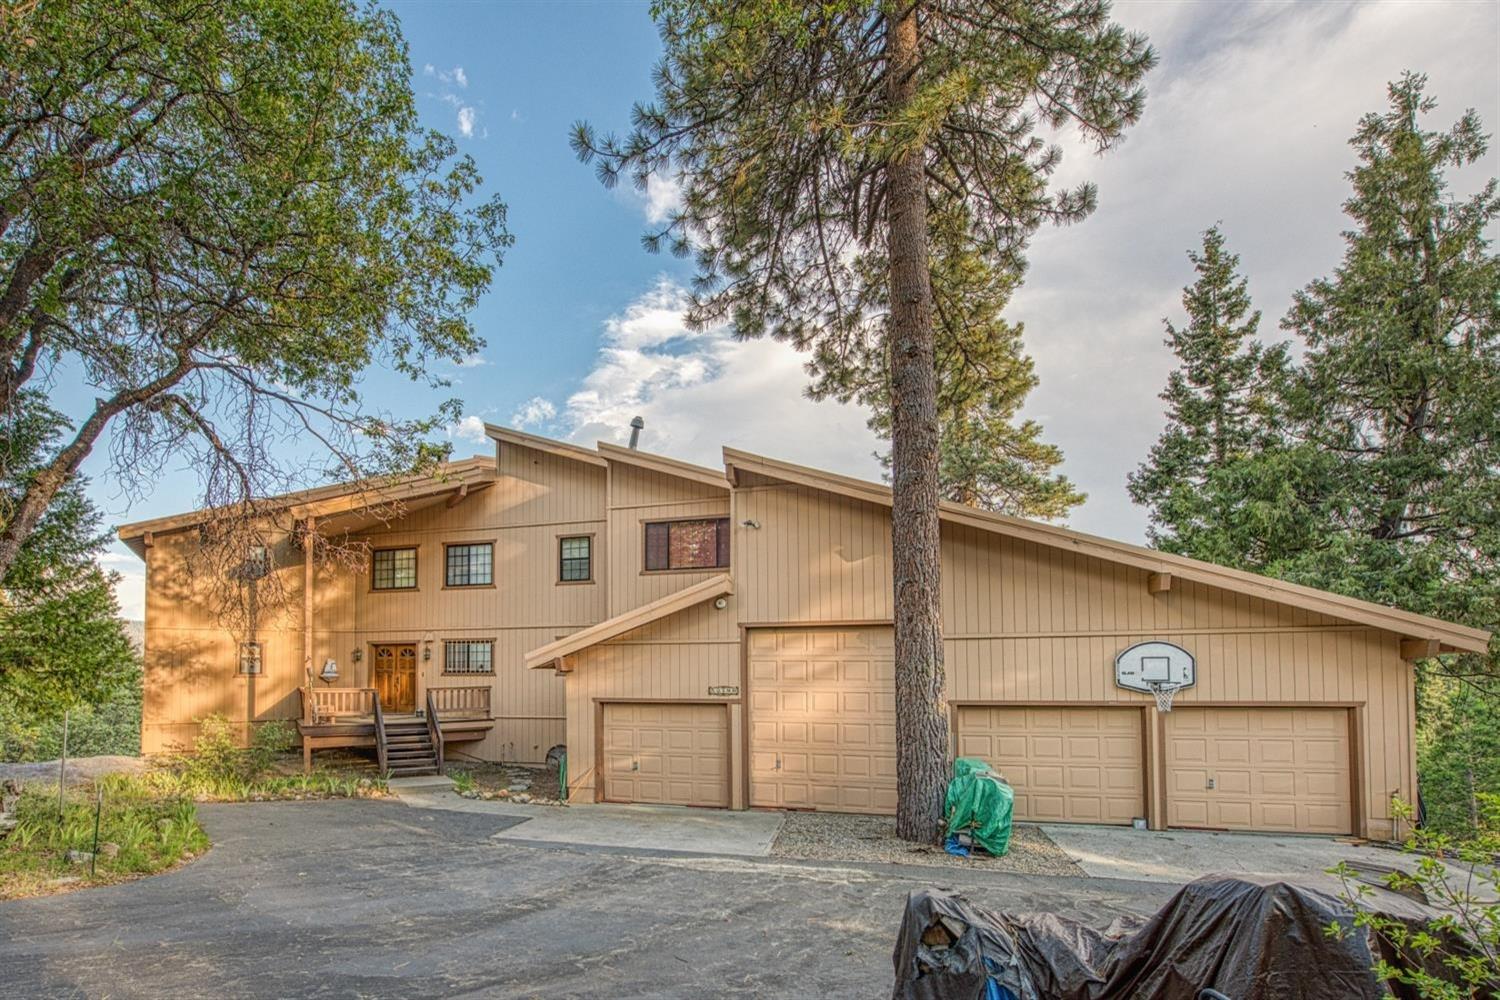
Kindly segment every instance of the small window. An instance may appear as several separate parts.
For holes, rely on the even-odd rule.
[[[451,544],[446,547],[446,562],[445,585],[449,587],[488,586],[493,583],[493,544],[487,542],[474,544]]]
[[[443,673],[448,674],[493,674],[493,640],[449,640],[444,642],[444,664]]]
[[[559,576],[560,582],[588,582],[593,579],[592,568],[592,536],[573,536],[560,538]]]
[[[376,550],[372,557],[372,590],[386,590],[415,589],[417,585],[417,548],[403,548]]]
[[[716,568],[729,566],[729,518],[700,519],[649,523],[645,525],[645,567],[647,571]]]

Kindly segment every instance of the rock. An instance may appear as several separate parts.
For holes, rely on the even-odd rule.
[[[68,863],[78,865],[85,864],[92,860],[94,856],[92,852],[77,850],[67,850],[65,857]]]
[[[520,803],[529,803],[533,800],[530,795],[523,792],[514,796],[513,801]]]
[[[105,842],[99,846],[99,853],[107,858],[114,858],[118,856],[120,849],[118,844],[111,842]]]
[[[510,785],[508,790],[513,793],[529,792],[530,785],[529,783],[519,782]]]

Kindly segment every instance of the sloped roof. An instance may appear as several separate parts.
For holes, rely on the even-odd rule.
[[[338,483],[269,497],[259,502],[266,510],[287,511],[298,517],[321,517],[380,505],[485,488],[497,479],[493,457],[476,456],[444,464],[433,473],[354,483]],[[118,536],[139,555],[144,555],[143,537],[150,533],[162,533],[196,525],[227,508],[209,508],[129,523],[118,527]]]
[[[527,667],[534,669],[553,666],[565,657],[706,601],[733,593],[732,578],[726,574],[719,574],[528,652],[525,658]]]
[[[683,461],[599,441],[596,445],[601,456],[610,461],[645,468],[728,491],[730,484],[724,473],[719,470],[696,465]]]
[[[1051,525],[946,502],[939,507],[941,520],[1061,549],[1305,609],[1414,638],[1439,642],[1446,651],[1486,652],[1490,638],[1489,632],[1362,600]],[[723,451],[727,477],[735,485],[743,472],[886,506],[892,505],[890,487],[725,447]]]

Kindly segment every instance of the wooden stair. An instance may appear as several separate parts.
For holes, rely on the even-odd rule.
[[[405,777],[440,774],[441,770],[440,760],[432,738],[430,729],[425,720],[408,718],[397,720],[383,720],[386,771],[390,777]]]

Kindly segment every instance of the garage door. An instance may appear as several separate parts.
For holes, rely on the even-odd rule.
[[[1071,822],[1126,824],[1145,815],[1141,711],[1133,708],[1090,708],[963,706],[957,711],[958,755],[985,759],[1015,788],[1014,818],[1036,822]]]
[[[728,720],[725,706],[663,703],[609,704],[604,706],[604,797],[607,801],[728,807]]]
[[[1169,825],[1178,826],[1335,834],[1352,832],[1349,720],[1346,709],[1254,708],[1178,708],[1167,716],[1167,815]]]
[[[750,799],[753,806],[873,813],[894,813],[896,801],[893,648],[890,628],[751,630],[748,659],[751,746]]]

